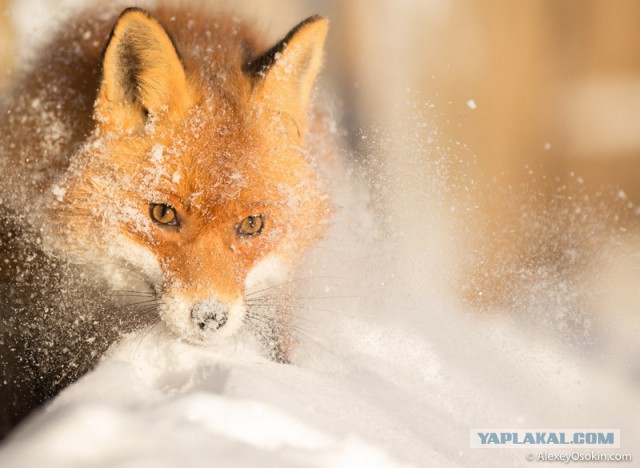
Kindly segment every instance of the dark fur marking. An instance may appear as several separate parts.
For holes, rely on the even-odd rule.
[[[294,28],[280,41],[271,48],[256,58],[246,63],[243,67],[243,72],[256,79],[262,78],[271,67],[272,67],[276,60],[276,56],[284,51],[291,40],[303,27],[322,18],[318,15],[314,15],[303,21]]]

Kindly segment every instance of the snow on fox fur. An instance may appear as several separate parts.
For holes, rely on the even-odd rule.
[[[247,328],[253,329],[273,359],[287,362],[292,343],[286,294],[277,294],[306,250],[320,239],[329,223],[332,207],[321,180],[318,161],[330,159],[328,144],[309,144],[324,140],[325,118],[312,104],[313,85],[322,63],[327,20],[316,16],[303,21],[270,49],[247,24],[232,16],[162,5],[145,9],[108,7],[90,10],[70,20],[18,78],[2,104],[0,123],[2,202],[43,235],[42,244],[49,255],[64,258],[108,279],[111,289],[136,300],[133,305],[163,321],[176,336],[188,342],[210,344]],[[279,296],[265,298],[265,292]]]

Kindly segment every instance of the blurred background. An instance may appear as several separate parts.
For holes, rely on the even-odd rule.
[[[601,303],[623,318],[624,328],[638,332],[640,296],[635,291],[640,277],[637,205],[640,201],[640,2],[631,0],[344,0],[247,0],[240,2],[204,2],[234,11],[252,19],[275,40],[311,13],[327,15],[332,22],[323,84],[335,105],[347,160],[368,177],[371,209],[381,213],[394,235],[385,244],[397,250],[397,262],[414,269],[410,286],[414,290],[453,290],[456,296],[480,310],[493,311],[533,302],[538,309],[552,307],[564,310],[571,323]],[[52,21],[81,0],[0,0],[0,86],[8,86],[12,69]]]

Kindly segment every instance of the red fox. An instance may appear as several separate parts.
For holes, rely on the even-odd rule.
[[[159,316],[179,338],[196,343],[208,343],[235,333],[246,323],[252,324],[250,292],[283,282],[302,254],[321,238],[330,221],[332,205],[319,174],[317,153],[310,145],[310,134],[323,125],[312,103],[314,83],[322,64],[328,20],[315,16],[305,20],[269,49],[248,26],[234,17],[165,6],[147,10],[136,8],[87,14],[65,26],[28,71],[17,80],[3,106],[0,124],[4,203],[29,214],[29,220],[44,231],[45,245],[77,262],[99,266],[118,289],[140,291],[131,278],[142,278]],[[287,313],[271,316],[280,337],[273,358],[286,361],[290,343],[286,335]]]

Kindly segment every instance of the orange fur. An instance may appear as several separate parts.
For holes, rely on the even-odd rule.
[[[149,12],[131,8],[116,19],[113,12],[96,20],[90,15],[69,27],[49,47],[42,61],[16,87],[7,117],[0,124],[9,133],[1,149],[15,158],[4,169],[8,183],[22,182],[20,192],[7,197],[32,203],[42,198],[47,210],[36,210],[31,217],[44,225],[55,248],[94,263],[124,262],[127,251],[118,252],[120,240],[139,247],[150,253],[160,266],[162,279],[153,285],[163,298],[181,297],[193,307],[212,299],[225,306],[244,302],[247,275],[263,259],[272,254],[290,264],[323,235],[332,207],[319,179],[313,148],[307,148],[312,85],[320,68],[327,23],[323,18],[311,18],[294,29],[285,39],[268,51],[250,28],[231,17],[161,7]],[[168,204],[176,210],[180,226],[162,226],[150,219],[150,204]],[[44,150],[47,138],[42,112],[35,112],[44,105],[66,130]],[[262,233],[255,237],[241,236],[237,228],[244,217],[262,215],[266,224]],[[16,126],[17,112],[24,110],[26,125]],[[102,65],[98,50],[106,43]],[[183,337],[197,341],[199,336],[187,334]],[[43,138],[29,138],[34,132]]]

